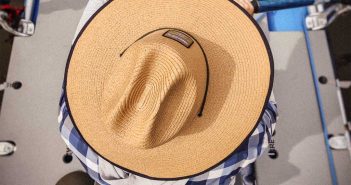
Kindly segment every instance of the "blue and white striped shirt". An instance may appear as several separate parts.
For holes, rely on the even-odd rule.
[[[249,139],[244,142],[237,151],[224,162],[213,169],[201,175],[189,179],[185,179],[185,184],[190,185],[207,185],[212,184],[216,185],[229,184],[233,183],[235,176],[241,169],[254,162],[262,154],[273,134],[276,122],[277,114],[277,109],[276,105],[273,101],[269,101],[261,120]],[[59,103],[60,109],[58,120],[60,127],[61,136],[70,150],[74,153],[81,162],[87,172],[97,183],[105,185],[106,184],[126,184],[127,179],[134,179],[133,184],[141,180],[141,184],[160,184],[166,181],[158,181],[145,179],[124,171],[113,165],[109,164],[115,173],[113,177],[109,174],[104,173],[105,167],[108,162],[104,160],[88,146],[72,123],[68,113],[68,110],[66,106],[66,96],[63,92]],[[140,180],[134,180],[138,178]],[[148,183],[144,182],[149,181]]]

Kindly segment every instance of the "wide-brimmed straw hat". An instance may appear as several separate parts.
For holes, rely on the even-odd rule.
[[[233,153],[252,133],[260,120],[271,91],[273,78],[273,62],[269,47],[261,29],[247,13],[235,3],[227,0],[115,0],[107,3],[87,22],[75,41],[70,53],[66,69],[64,86],[70,117],[81,135],[91,148],[109,162],[129,172],[148,178],[170,180],[192,177],[200,174],[217,166]]]

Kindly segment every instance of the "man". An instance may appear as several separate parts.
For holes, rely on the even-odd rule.
[[[67,103],[67,95],[64,90],[60,102],[60,112],[59,119],[61,135],[67,145],[80,160],[88,173],[98,184],[185,184],[234,184],[236,175],[240,174],[243,184],[255,184],[255,180],[251,177],[253,169],[252,164],[263,152],[263,149],[267,147],[268,140],[272,137],[274,130],[277,114],[276,106],[272,96],[265,109],[261,120],[253,132],[251,132],[251,136],[241,144],[239,148],[227,158],[227,160],[211,170],[201,174],[187,178],[181,178],[178,180],[159,180],[163,178],[155,180],[139,173],[136,174],[130,171],[113,164],[101,156],[86,143],[68,115],[69,111]],[[78,27],[78,33],[86,22],[102,5],[108,1],[102,0],[90,0],[85,10]],[[253,15],[253,7],[248,0],[240,0],[235,1],[242,6],[249,14]],[[128,141],[131,145],[144,147],[145,144],[137,141]],[[138,106],[144,106],[144,103],[139,103]],[[120,55],[124,55],[124,51]],[[204,105],[205,100],[202,100]]]

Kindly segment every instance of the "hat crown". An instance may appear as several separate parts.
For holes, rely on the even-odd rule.
[[[110,78],[105,86],[106,90],[104,91],[103,98],[102,110],[105,114],[103,121],[111,124],[113,133],[124,142],[134,147],[143,148],[152,148],[160,145],[175,137],[180,130],[185,127],[188,122],[192,118],[196,117],[201,105],[205,88],[206,80],[204,55],[198,45],[194,45],[189,48],[185,47],[180,43],[162,36],[164,30],[149,35],[131,45],[122,55],[118,67],[112,67]],[[120,68],[121,63],[125,64],[126,68],[124,70]],[[123,84],[118,86],[116,83]]]

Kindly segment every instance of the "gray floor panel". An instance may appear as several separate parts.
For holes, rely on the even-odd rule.
[[[278,102],[279,118],[278,123],[276,128],[277,132],[275,137],[276,143],[276,147],[279,153],[279,158],[275,160],[270,159],[266,154],[262,159],[258,160],[257,167],[258,181],[260,185],[294,185],[298,184],[319,185],[324,185],[331,184],[331,180],[327,160],[326,149],[323,138],[319,114],[317,105],[306,47],[303,33],[299,32],[270,32],[270,42],[275,62],[275,75],[274,90],[276,101]]]
[[[313,31],[309,33],[315,64],[317,75],[317,77],[324,76],[328,78],[328,84],[323,84],[319,83],[319,87],[321,95],[323,107],[324,112],[328,130],[328,133],[336,135],[340,134],[344,134],[345,130],[337,95],[337,89],[335,81],[335,76],[332,61],[329,50],[325,30],[319,31]],[[333,151],[333,157],[335,164],[337,178],[340,185],[349,185],[351,181],[351,176],[349,172],[351,171],[351,164],[349,151],[345,150]]]
[[[14,42],[13,47],[7,80],[10,81],[22,81],[23,87],[19,90],[9,89],[5,91],[0,120],[0,140],[12,140],[16,142],[18,147],[17,151],[12,157],[0,158],[0,185],[50,185],[55,184],[58,179],[67,173],[82,168],[77,159],[74,159],[72,163],[67,165],[63,163],[62,157],[65,152],[65,146],[59,134],[57,119],[58,109],[58,102],[61,90],[64,69],[70,46],[80,17],[83,9],[87,1],[83,0],[72,1],[64,0],[54,0],[50,1],[46,0],[41,2],[40,15],[38,21],[36,33],[33,37],[27,38],[16,38]]]

